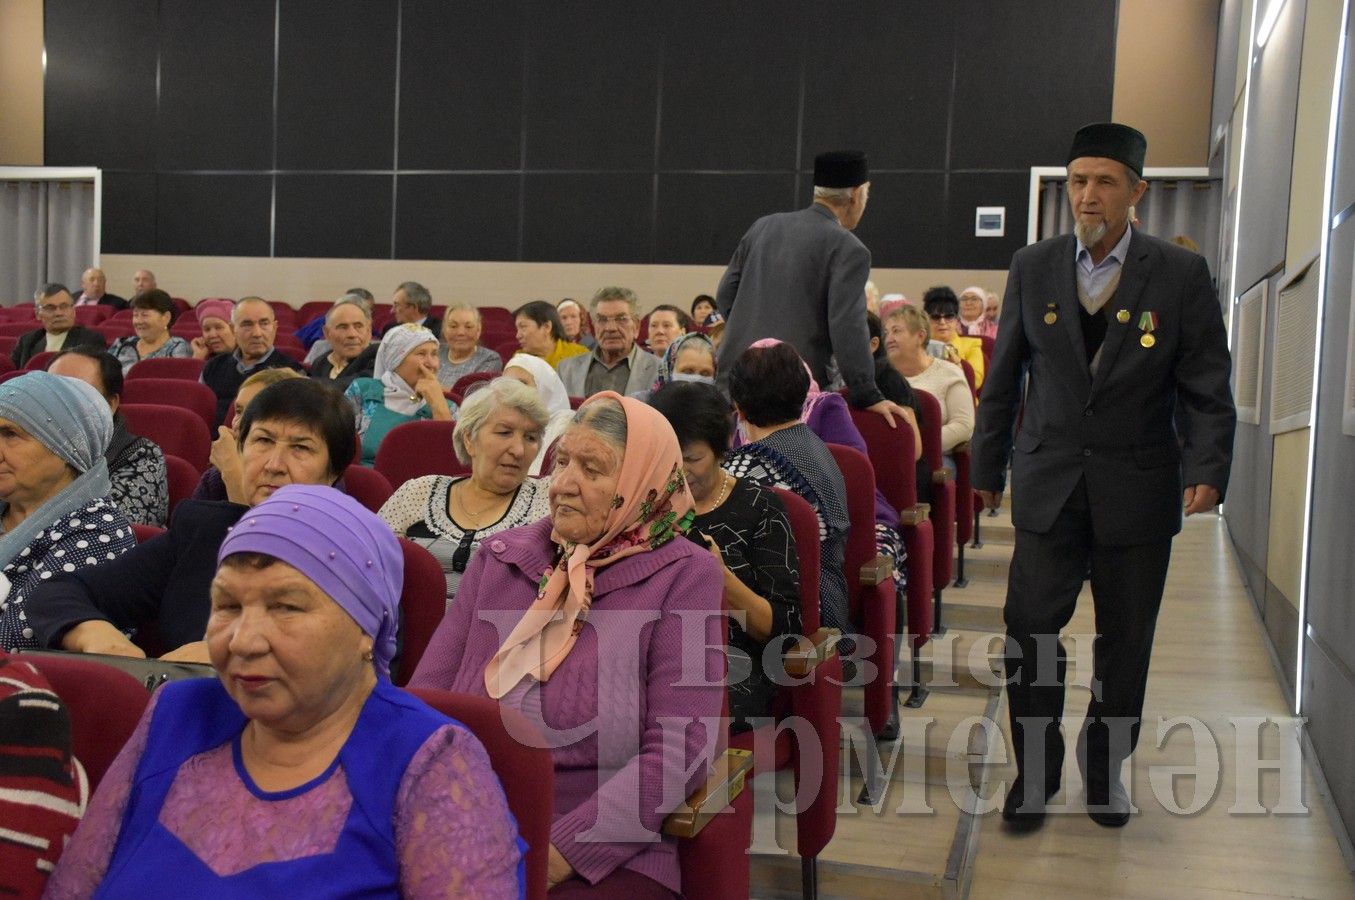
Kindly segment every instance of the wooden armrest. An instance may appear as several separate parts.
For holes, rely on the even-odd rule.
[[[836,644],[842,635],[838,629],[828,628],[821,628],[811,636],[798,638],[795,646],[785,652],[782,658],[783,667],[788,674],[794,677],[804,677],[810,674],[818,664],[832,656],[836,651]]]
[[[889,557],[881,554],[862,565],[859,575],[860,584],[868,586],[874,586],[888,582],[892,579],[893,571],[893,560]]]
[[[929,519],[930,513],[930,505],[926,503],[917,503],[912,506],[899,511],[900,524],[907,527],[914,527]]]
[[[936,484],[945,484],[946,482],[954,480],[954,474],[948,470],[944,469],[937,469],[932,474],[932,481]]]
[[[714,762],[705,782],[677,809],[665,818],[662,831],[665,835],[678,838],[694,838],[712,818],[730,805],[744,790],[746,778],[754,767],[751,751],[730,748]]]

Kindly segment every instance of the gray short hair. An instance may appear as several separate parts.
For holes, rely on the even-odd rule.
[[[505,406],[522,414],[544,431],[549,419],[549,415],[537,391],[514,379],[506,377],[497,377],[466,398],[457,411],[456,422],[453,434],[453,448],[457,458],[461,463],[469,465],[471,460],[465,445],[467,439],[473,440],[478,431],[493,412]]]
[[[58,283],[45,283],[38,288],[34,294],[34,301],[35,305],[40,304],[44,300],[49,297],[62,292],[69,292],[65,285]]]
[[[431,295],[427,288],[418,282],[408,281],[397,286],[396,291],[404,291],[407,300],[414,305],[422,313],[427,313],[431,307],[432,303]]]
[[[638,317],[638,299],[634,291],[627,288],[615,286],[608,286],[598,290],[592,298],[589,305],[590,313],[596,314],[597,308],[601,302],[614,301],[625,301],[628,305],[632,316]]]
[[[470,303],[460,302],[448,306],[444,315],[444,321],[449,318],[451,313],[461,311],[470,311],[473,315],[477,325],[482,325],[482,318],[479,309]]]
[[[626,413],[620,402],[611,398],[601,398],[584,404],[574,415],[567,430],[583,427],[591,429],[617,452],[618,463],[624,457],[628,436],[628,427]]]
[[[828,187],[814,186],[813,191],[814,200],[823,200],[835,204],[845,204],[850,202],[854,188],[840,187]]]
[[[372,313],[369,305],[361,296],[349,294],[336,301],[326,313],[324,319],[324,324],[327,328],[331,323],[333,315],[344,306],[355,306],[360,309],[369,325],[372,319]]]

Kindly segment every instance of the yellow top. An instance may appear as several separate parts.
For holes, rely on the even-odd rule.
[[[554,350],[543,358],[554,369],[561,360],[590,352],[587,348],[580,344],[561,339],[557,339]]]
[[[975,382],[975,391],[980,390],[984,381],[985,369],[981,340],[977,337],[956,335],[949,342],[956,352],[959,358],[968,362],[973,370]]]

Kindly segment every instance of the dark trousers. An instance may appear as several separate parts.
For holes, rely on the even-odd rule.
[[[1082,736],[1087,756],[1084,769],[1089,787],[1104,787],[1107,779],[1133,751],[1137,743],[1154,631],[1170,556],[1171,538],[1133,546],[1104,546],[1095,542],[1085,482],[1079,482],[1049,532],[1041,534],[1017,529],[1004,616],[1007,629],[1006,667],[1010,728],[1019,770],[1029,790],[1058,783],[1065,754],[1059,725],[1063,711],[1067,660],[1059,632],[1071,619],[1083,581],[1090,571],[1096,626],[1092,695]]]

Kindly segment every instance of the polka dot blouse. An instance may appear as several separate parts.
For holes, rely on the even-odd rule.
[[[113,559],[135,546],[135,537],[127,519],[119,509],[101,498],[55,523],[48,529],[42,532],[2,570],[9,583],[8,593],[0,602],[0,649],[38,649],[35,632],[28,621],[25,609],[26,598],[37,585],[57,576]]]

